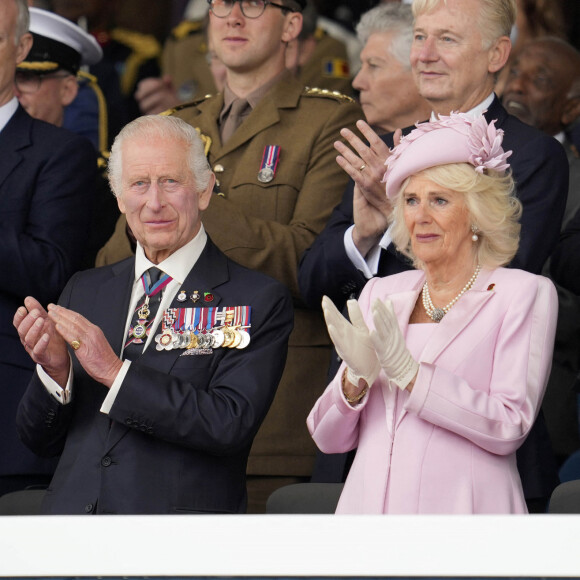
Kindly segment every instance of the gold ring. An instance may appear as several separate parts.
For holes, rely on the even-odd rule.
[[[70,345],[75,351],[79,349],[81,345],[81,344],[80,340],[76,339],[78,340],[73,340],[70,344]]]
[[[359,169],[360,173],[361,172],[367,167],[366,164],[363,164]]]

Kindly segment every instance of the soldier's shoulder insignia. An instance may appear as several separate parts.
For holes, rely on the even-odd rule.
[[[324,77],[335,78],[350,79],[350,69],[348,61],[344,59],[336,57],[327,59],[322,62],[322,73]]]
[[[152,34],[146,34],[122,28],[115,28],[110,33],[111,39],[127,47],[132,51],[144,59],[153,59],[160,56],[162,47],[158,40]]]
[[[356,102],[353,98],[338,91],[331,90],[312,87],[305,87],[303,95],[309,97],[318,97],[329,98],[341,102],[355,103]]]
[[[211,94],[208,94],[203,97],[187,102],[180,104],[175,107],[166,110],[160,113],[161,116],[170,116],[175,114],[181,111],[194,107],[207,100],[215,96]]]
[[[212,142],[212,140],[210,136],[203,133],[199,127],[194,127],[197,132],[204,146],[204,153],[206,157],[209,155],[209,152],[211,148]]]
[[[204,22],[201,20],[185,20],[180,23],[174,28],[172,30],[170,34],[171,38],[175,40],[180,40],[197,33],[203,32],[204,28]]]
[[[326,37],[327,36],[327,32],[322,28],[321,27],[317,27],[314,33],[314,36],[315,40],[319,41]]]

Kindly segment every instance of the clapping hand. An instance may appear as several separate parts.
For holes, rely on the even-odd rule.
[[[21,307],[16,311],[13,322],[23,346],[33,361],[43,367],[46,373],[62,387],[66,386],[70,365],[70,360],[67,345],[56,329],[55,325],[50,319],[47,312],[37,300],[28,296]]]
[[[384,303],[377,298],[373,303],[371,308],[375,329],[370,336],[380,363],[389,380],[401,389],[405,389],[414,381],[419,369],[419,365],[413,358],[406,346],[405,340],[401,332],[391,301],[387,299]]]
[[[367,144],[354,133],[348,129],[341,129],[341,136],[350,144],[350,148],[339,140],[334,144],[335,148],[340,154],[337,158],[337,162],[355,182],[353,197],[353,211],[354,223],[353,240],[361,255],[365,256],[371,248],[376,245],[387,229],[392,208],[385,192],[385,185],[381,182],[385,172],[385,161],[390,155],[390,150],[373,129],[365,121],[357,121],[357,127],[366,139]],[[396,143],[400,137],[400,129],[395,135]]]
[[[79,362],[92,378],[110,388],[123,364],[110,345],[101,329],[80,314],[58,305],[50,304],[48,308],[48,316],[55,329],[65,342],[71,345]]]
[[[322,302],[322,306],[329,334],[339,355],[344,361],[348,368],[347,375],[349,382],[356,386],[360,385],[358,380],[363,379],[370,388],[380,372],[380,365],[368,329],[356,300],[348,300],[347,305],[351,323],[342,315],[328,297],[324,296]]]

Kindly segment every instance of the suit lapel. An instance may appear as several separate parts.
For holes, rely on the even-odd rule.
[[[199,307],[218,306],[222,299],[217,288],[229,280],[229,275],[226,256],[222,254],[208,237],[206,245],[197,262],[189,273],[181,287],[175,295],[179,295],[179,290],[184,290],[188,296],[195,290],[200,290],[201,302],[194,306]],[[184,351],[182,350],[158,351],[153,340],[142,355],[136,360],[135,364],[142,364],[168,375],[174,364]],[[109,450],[118,443],[123,436],[129,432],[130,428],[114,421],[110,427],[107,445]],[[123,283],[119,280],[118,284],[124,283],[130,289],[125,303],[122,319],[124,328],[130,296],[132,278],[125,278]],[[174,298],[171,305],[172,308],[185,308],[184,304]],[[213,296],[211,303],[203,301],[203,292],[210,292]],[[154,332],[160,332],[160,326]],[[131,261],[132,267],[135,261]],[[133,268],[129,268],[132,273]]]
[[[30,131],[32,123],[32,118],[19,106],[17,110],[4,128],[0,133],[0,157],[3,161],[0,164],[0,188],[6,179],[23,160],[23,158],[19,151],[31,145]]]
[[[99,320],[99,326],[116,354],[121,356],[124,342],[124,331],[134,275],[134,259],[121,262],[113,266],[113,276],[107,280],[95,290],[94,307],[95,320]],[[111,435],[112,425],[107,416],[99,413],[97,423],[97,427],[100,437],[104,442]],[[100,407],[101,402],[96,406]]]
[[[115,353],[121,354],[124,343],[124,332],[131,294],[134,276],[135,260],[131,259],[120,263],[113,266],[113,276],[96,290],[95,301],[95,313],[96,319],[100,320],[100,326]]]
[[[484,112],[484,116],[487,122],[496,121],[495,126],[499,128],[502,126],[508,114],[504,107],[502,106],[498,97],[494,94],[494,98],[487,111]]]

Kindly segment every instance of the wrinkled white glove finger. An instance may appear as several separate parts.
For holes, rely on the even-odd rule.
[[[368,328],[365,322],[357,300],[351,299],[353,300],[348,300],[347,305],[350,320],[353,326],[358,329],[362,332],[368,333]]]
[[[373,304],[371,309],[376,330],[370,335],[381,365],[390,381],[394,383],[401,389],[405,389],[418,372],[419,366],[407,349],[405,340],[398,324],[392,303],[388,300],[384,303],[377,299]]]
[[[339,355],[348,367],[347,377],[354,384],[358,384],[359,379],[364,379],[370,386],[376,379],[380,371],[380,364],[375,350],[369,335],[369,331],[356,300],[352,300],[348,302],[349,315],[353,318],[355,324],[351,324],[338,310],[328,297],[324,297],[322,303],[323,310],[331,338]]]
[[[385,304],[376,299],[371,309],[376,332],[377,336],[372,340],[382,365],[382,359],[388,358],[393,350],[396,334],[395,329],[400,335],[400,330],[393,310],[392,316]],[[393,317],[396,328],[393,328]]]
[[[373,314],[373,319],[378,318],[382,321],[387,332],[391,332],[395,325],[397,329],[399,328],[392,302],[388,299],[384,302],[378,299],[373,302],[371,310]]]
[[[344,360],[345,343],[344,336],[339,330],[338,328],[331,324],[327,326],[328,331],[331,339],[339,356]]]
[[[340,319],[344,318],[338,310],[330,298],[323,296],[322,303],[322,307],[325,320],[327,324],[333,324],[337,327],[340,323]]]

